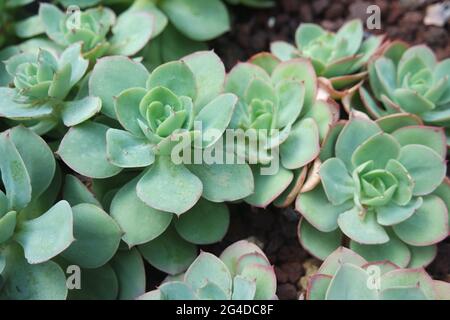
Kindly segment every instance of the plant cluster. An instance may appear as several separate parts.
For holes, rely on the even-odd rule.
[[[158,289],[144,294],[138,299],[147,300],[267,300],[276,298],[276,279],[274,270],[267,258],[258,246],[245,240],[241,240],[231,245],[224,250],[219,258],[210,253],[202,252],[189,267],[186,272],[175,277],[168,277]]]
[[[1,4],[0,20],[10,42],[0,49],[0,151],[0,297],[4,299],[182,299],[255,300],[276,299],[276,276],[270,263],[260,247],[244,239],[231,245],[218,257],[197,248],[222,241],[230,224],[229,203],[243,202],[256,207],[295,207],[301,217],[298,227],[299,242],[314,256],[326,262],[311,279],[306,299],[449,299],[448,284],[432,280],[422,269],[434,260],[438,244],[449,235],[450,184],[446,174],[448,112],[450,105],[449,60],[438,62],[431,50],[423,46],[409,48],[401,42],[385,42],[383,37],[364,36],[361,21],[350,21],[334,34],[312,24],[301,24],[296,34],[296,46],[279,42],[272,44],[272,52],[259,53],[227,72],[220,58],[203,43],[229,30],[229,13],[221,0],[61,0],[51,4],[41,4],[34,16],[18,8],[33,1],[7,1]],[[146,287],[145,262],[169,275],[157,289]],[[263,7],[274,5],[272,0],[228,0],[230,4]],[[373,287],[367,285],[375,266],[381,273]]]
[[[309,279],[306,299],[311,300],[446,300],[450,299],[450,283],[434,280],[428,275],[424,269],[403,269],[389,261],[368,262],[356,253],[346,248],[341,247],[328,256],[315,275]]]

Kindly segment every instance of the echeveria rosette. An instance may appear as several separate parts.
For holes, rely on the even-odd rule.
[[[168,277],[158,288],[138,298],[142,300],[265,300],[276,299],[276,278],[274,270],[266,256],[258,246],[243,239],[226,248],[219,257],[203,251],[189,267],[185,273],[172,277]]]
[[[56,55],[60,54],[61,48],[51,40],[44,38],[32,38],[18,44],[6,47],[0,50],[0,61],[3,61],[0,65],[0,87],[7,86],[12,83],[13,77],[6,71],[6,67],[4,62],[6,61],[15,55],[22,53],[38,53],[40,49],[44,49],[50,51]]]
[[[0,170],[3,184],[0,190],[0,284],[0,298],[5,299],[65,299],[67,292],[65,272],[52,259],[65,250],[74,241],[73,232],[73,219],[71,207],[67,202],[61,201],[53,205],[59,190],[58,180],[55,171],[56,166],[52,151],[42,139],[30,130],[20,126],[11,129],[0,134]]]
[[[142,49],[150,39],[154,30],[154,19],[152,15],[144,11],[125,12],[117,17],[111,9],[104,7],[93,8],[77,13],[67,14],[63,12],[57,7],[51,4],[40,4],[39,17],[44,25],[47,36],[61,46],[66,47],[74,43],[82,42],[82,51],[85,58],[92,61],[104,55],[119,55],[132,56]]]
[[[221,136],[208,137],[208,132],[223,133],[227,127],[238,99],[231,93],[222,93],[225,76],[224,65],[213,52],[198,52],[183,59],[162,65],[149,74],[141,64],[120,56],[101,58],[94,68],[89,82],[90,92],[102,98],[103,113],[118,120],[118,128],[110,128],[101,123],[87,122],[72,128],[62,140],[58,153],[66,164],[80,174],[97,179],[109,178],[117,175],[124,169],[138,169],[138,176],[127,182],[115,195],[111,204],[111,214],[125,233],[123,239],[130,247],[138,245],[145,258],[157,268],[172,274],[184,271],[197,255],[196,244],[208,244],[221,240],[225,234],[229,223],[229,212],[223,202],[242,199],[253,192],[253,176],[247,164],[175,164],[171,158],[172,149],[179,144],[174,138],[201,138],[198,147],[203,151],[210,150]],[[201,123],[203,128],[203,137],[194,130],[194,121]],[[177,254],[161,256],[161,250],[167,250],[169,246]],[[192,140],[188,140],[187,148],[191,149]],[[173,261],[174,257],[185,257]]]
[[[155,18],[153,37],[159,35],[166,27],[169,23],[172,25],[187,38],[196,41],[207,41],[216,38],[226,32],[230,29],[230,21],[227,9],[222,0],[160,0],[156,1],[152,0],[125,0],[124,2],[133,3],[126,12],[133,12],[138,11],[150,13]],[[109,0],[86,0],[82,2],[74,0],[61,0],[60,2],[67,7],[71,5],[80,5],[80,7],[90,7],[98,4],[111,5],[121,1]]]
[[[319,258],[323,259],[340,245],[344,235],[350,238],[350,248],[371,261],[387,259],[402,267],[418,267],[427,265],[434,259],[436,252],[436,244],[448,236],[449,230],[447,204],[449,200],[448,187],[445,181],[446,165],[445,161],[446,149],[444,131],[438,128],[415,125],[405,122],[395,121],[396,127],[388,126],[393,124],[390,118],[381,118],[375,123],[365,115],[355,111],[345,125],[340,125],[331,130],[332,136],[325,145],[321,156],[322,164],[319,170],[321,184],[311,191],[299,195],[296,202],[296,209],[304,216],[299,225],[299,238],[306,249]]]
[[[307,59],[299,58],[282,62],[269,53],[262,53],[252,57],[247,63],[240,63],[231,70],[227,78],[225,90],[234,93],[239,97],[239,101],[230,124],[230,128],[243,131],[252,130],[258,134],[258,149],[254,150],[251,144],[239,145],[244,141],[237,141],[236,150],[245,150],[246,159],[252,166],[255,179],[255,193],[245,199],[250,205],[265,207],[275,200],[276,205],[288,206],[295,198],[302,186],[308,165],[314,161],[319,154],[321,142],[326,135],[331,125],[337,121],[339,111],[336,105],[329,100],[325,101],[316,99],[318,90],[317,77],[311,64]],[[275,174],[263,175],[260,168],[268,165],[275,156],[281,165]],[[263,151],[259,146],[264,146]]]
[[[423,268],[410,269],[403,269],[388,261],[381,261],[369,262],[356,253],[341,246],[328,256],[315,274],[309,278],[306,296],[306,300],[450,300],[450,284],[443,281],[433,280]]]
[[[364,32],[363,25],[361,20],[353,20],[346,23],[335,33],[330,32],[325,30],[316,24],[304,23],[299,26],[296,32],[295,37],[296,47],[284,42],[276,42],[272,43],[271,48],[272,53],[282,60],[286,61],[296,57],[303,57],[311,59],[312,63],[321,82],[330,93],[335,97],[340,97],[353,86],[365,78],[367,74],[364,67],[379,48],[383,40],[383,36],[371,36],[364,40]]]
[[[88,61],[82,58],[80,51],[82,45],[78,43],[69,47],[58,56],[46,49],[41,49],[37,52],[33,51],[16,54],[6,61],[6,69],[12,78],[13,87],[0,87],[0,116],[6,118],[23,123],[39,134],[44,134],[61,124],[71,126],[81,123],[90,118],[101,110],[101,100],[95,97],[88,96],[81,99],[68,101],[68,97],[71,91],[85,74],[88,67]]]
[[[400,113],[410,113],[418,116],[428,125],[444,127],[448,135],[450,123],[450,58],[439,62],[431,49],[423,45],[409,47],[404,42],[394,41],[385,47],[382,54],[369,64],[369,79],[371,94],[366,88],[362,87],[356,92],[352,93],[346,98],[345,105],[347,109],[360,109],[365,110],[375,119],[386,115]]]

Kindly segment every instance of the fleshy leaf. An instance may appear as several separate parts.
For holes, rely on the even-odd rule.
[[[368,284],[369,282],[369,274],[363,269],[352,264],[344,263],[339,269],[331,281],[326,294],[326,300],[376,300],[378,296],[377,291],[373,288],[369,288]]]
[[[8,240],[13,236],[16,225],[17,213],[14,211],[12,211],[5,214],[5,215],[0,218],[0,244],[2,244]],[[0,274],[1,272],[1,267],[0,269]]]
[[[356,253],[344,247],[340,247],[337,249],[325,259],[317,272],[318,274],[322,274],[332,276],[333,277],[343,263],[348,263],[357,266],[362,267],[367,264],[366,260]]]
[[[313,67],[310,62],[306,59],[299,58],[288,61],[280,63],[274,70],[272,75],[272,79],[276,84],[279,83],[283,80],[293,80],[303,82],[305,86],[304,108],[302,110],[303,113],[306,113],[312,105],[316,97],[318,88],[317,87],[317,77]]]
[[[246,254],[258,253],[264,256],[263,251],[256,245],[246,240],[242,240],[236,242],[229,246],[224,250],[220,256],[220,258],[225,264],[228,268],[232,276],[235,276],[237,271],[236,269],[237,265],[237,262],[239,258]]]
[[[341,132],[336,142],[335,152],[337,157],[341,159],[346,165],[348,169],[352,168],[351,158],[355,150],[365,141],[370,137],[376,134],[381,132],[381,130],[375,123],[368,119],[357,116],[353,116],[350,120],[345,126]]]
[[[120,123],[125,129],[138,137],[143,136],[142,128],[139,126],[138,119],[144,121],[139,109],[139,105],[141,101],[146,94],[147,90],[143,88],[132,88],[122,91],[118,96],[115,101],[115,110],[117,118]]]
[[[293,173],[290,171],[280,166],[275,174],[267,175],[262,174],[262,166],[253,165],[252,169],[254,177],[254,182],[255,188],[253,194],[245,198],[246,202],[254,206],[261,207],[266,207],[282,193],[289,185],[293,179]]]
[[[197,86],[197,96],[195,102],[195,112],[197,113],[208,103],[221,93],[223,89],[225,78],[225,68],[219,57],[212,51],[200,51],[187,56],[182,59],[193,72]]]
[[[235,201],[246,197],[253,193],[254,189],[254,185],[252,172],[250,168],[247,164],[213,164],[209,165],[205,164],[191,164],[186,167],[197,176],[201,181],[203,185],[203,191],[202,195],[204,198],[214,202]]]
[[[64,162],[75,171],[85,176],[99,179],[113,176],[119,173],[123,169],[109,163],[107,159],[106,146],[106,134],[108,127],[102,124],[87,121],[80,125],[71,128],[64,137],[59,147],[58,153]]]
[[[117,97],[123,90],[136,87],[140,87],[144,88],[149,75],[144,66],[126,57],[120,56],[110,56],[98,60],[93,69],[89,82],[89,92],[91,96],[99,97],[102,101],[102,112],[106,115],[112,118],[116,118],[114,107],[114,97]]]
[[[271,299],[275,296],[277,285],[275,274],[272,267],[257,264],[255,265],[250,265],[244,268],[241,274],[244,277],[250,280],[255,281],[256,285],[255,297],[253,298],[256,300],[267,300]]]
[[[178,96],[186,96],[195,100],[197,92],[195,76],[186,63],[182,61],[173,61],[164,64],[156,68],[149,77],[146,83],[147,89],[152,89],[158,87],[167,88]]]
[[[438,153],[442,158],[445,158],[447,152],[446,139],[445,134],[443,130],[435,127],[417,126],[407,126],[409,127],[404,127],[397,130],[392,134],[396,139],[402,146],[413,144],[418,144],[426,146],[432,149]]]
[[[213,203],[201,198],[197,204],[174,221],[174,226],[181,237],[192,243],[201,245],[210,244],[221,241],[228,230],[230,219],[229,212],[227,206],[222,203]]]
[[[202,126],[202,132],[203,136],[202,138],[203,146],[207,147],[212,145],[220,138],[230,122],[233,112],[238,100],[234,94],[226,93],[218,96],[204,107],[195,118],[194,122],[200,122]]]
[[[218,0],[163,0],[160,4],[161,8],[178,30],[193,40],[202,41],[210,40],[217,37],[230,29],[230,23],[228,13],[224,4]]]
[[[139,250],[145,259],[153,266],[158,269],[171,275],[175,275],[185,271],[197,256],[197,250],[195,245],[188,242],[181,238],[177,233],[174,228],[170,227],[160,236],[144,245],[139,246]]]
[[[314,120],[307,118],[294,125],[287,139],[280,147],[280,151],[281,161],[284,167],[288,169],[297,169],[313,161],[318,155],[320,151],[319,132],[318,126]]]
[[[126,12],[119,16],[116,23],[112,29],[113,36],[109,39],[111,46],[109,49],[109,54],[114,55],[118,55],[131,56],[135,54],[145,46],[150,39],[152,35],[155,22],[153,16],[145,12]]]
[[[97,206],[85,203],[76,206],[72,208],[73,214],[73,229],[75,240],[62,254],[64,258],[78,265],[83,268],[97,268],[103,265],[109,261],[117,251],[122,233],[117,223],[105,212]]]
[[[49,261],[34,265],[29,263],[24,259],[22,251],[18,245],[9,248],[8,261],[6,268],[2,273],[2,277],[8,280],[3,285],[0,295],[0,299],[31,300],[64,300],[67,296],[68,290],[66,284],[66,276],[63,270],[54,261]]]
[[[30,264],[36,264],[44,262],[54,257],[66,249],[74,241],[73,232],[73,220],[72,211],[67,201],[61,201],[56,204],[48,211],[41,216],[35,219],[19,223],[19,228],[13,238],[24,248],[25,257]]]
[[[325,300],[327,290],[330,284],[332,277],[327,275],[319,274],[315,274],[309,278],[308,282],[307,297],[306,295],[307,300]]]
[[[392,262],[401,267],[407,267],[411,259],[411,252],[406,244],[396,237],[391,235],[389,242],[384,244],[372,245],[366,245],[360,244],[354,241],[350,241],[350,248],[355,252],[363,257],[370,262],[380,261],[386,259]]]
[[[137,197],[136,190],[136,185],[140,178],[137,177],[122,187],[113,198],[110,211],[112,216],[117,222],[124,233],[123,240],[131,247],[135,245],[146,243],[161,235],[168,227],[172,219],[172,214],[160,211],[148,206]]]
[[[29,174],[28,174],[26,166],[17,149],[14,145],[11,138],[11,132],[5,132],[0,135],[0,149],[2,156],[0,159],[0,168],[3,185],[5,186],[6,194],[8,201],[8,209],[12,209],[19,210],[24,208],[31,200],[32,192],[32,188]]]
[[[390,159],[397,159],[400,153],[400,145],[393,137],[388,134],[381,133],[371,137],[364,142],[358,147],[357,147],[352,156],[352,162],[354,167],[358,167],[360,165],[369,161],[373,161],[374,169],[383,169],[386,165]]]
[[[65,181],[63,191],[63,198],[73,207],[79,204],[84,203],[89,203],[97,206],[101,208],[101,204],[95,197],[93,193],[76,177],[69,174],[65,176]]]
[[[354,193],[355,189],[354,183],[352,177],[348,173],[344,163],[338,158],[331,158],[326,161],[321,165],[319,174],[320,174],[321,179],[323,187],[328,199],[335,205],[340,205],[353,198]]]
[[[64,124],[69,127],[77,125],[91,118],[101,110],[101,100],[96,97],[87,97],[81,100],[65,102],[62,109],[61,114]]]
[[[234,277],[233,282],[233,291],[231,299],[234,300],[253,300],[256,292],[256,283],[253,281],[249,280],[246,278],[238,275]]]
[[[393,229],[399,238],[410,245],[421,246],[425,246],[437,243],[446,238],[449,232],[448,227],[448,216],[447,209],[444,202],[439,197],[432,195],[423,198],[423,203],[410,218],[399,224],[393,226]]]
[[[307,47],[310,42],[325,34],[326,32],[323,28],[318,25],[310,23],[302,23],[297,29],[295,33],[295,40],[297,47],[301,50],[306,47]]]
[[[306,219],[302,219],[299,223],[298,228],[298,236],[303,248],[319,259],[323,260],[338,248],[341,244],[342,238],[342,232],[338,229],[327,233],[321,232],[312,226]]]
[[[337,221],[339,215],[353,207],[353,201],[346,202],[338,206],[334,206],[328,199],[321,185],[308,192],[302,193],[297,197],[296,204],[296,210],[300,212],[305,217],[307,221],[320,231],[325,232],[330,232],[336,230],[338,227]]]
[[[384,228],[377,223],[375,212],[362,212],[356,207],[341,214],[338,218],[338,223],[343,233],[353,240],[354,240],[362,244],[382,244],[389,241],[389,237]]]
[[[116,300],[119,288],[117,277],[114,271],[110,265],[107,264],[99,268],[93,269],[81,269],[81,289],[70,290],[68,298],[70,300]]]
[[[36,134],[29,130],[21,126],[11,129],[9,137],[14,144],[26,168],[27,172],[30,177],[30,181],[32,190],[32,199],[35,199],[45,192],[49,186],[55,173],[55,162],[53,153],[44,140]],[[26,193],[26,188],[21,191]]]
[[[445,177],[446,167],[444,161],[436,152],[429,148],[421,145],[407,145],[402,147],[400,152],[399,161],[407,170],[413,179],[415,183],[413,191],[413,195],[425,195],[430,193],[436,189],[441,183]]]
[[[162,300],[196,300],[197,298],[194,293],[191,287],[183,282],[175,281],[173,282],[169,282],[162,285],[158,290],[160,292]]]
[[[404,206],[400,206],[395,204],[391,202],[383,206],[377,207],[375,208],[377,215],[377,220],[380,225],[386,226],[390,226],[395,225],[404,221],[410,217],[415,213],[417,209],[421,207],[423,202],[422,198],[418,198],[411,201]]]
[[[152,150],[152,146],[148,142],[148,140],[132,135],[126,131],[114,129],[109,129],[106,133],[107,155],[109,162],[118,167],[127,168],[146,167],[152,164],[155,160],[155,156]]]
[[[119,291],[118,300],[133,300],[145,293],[145,285],[146,281],[145,270],[143,260],[137,249],[134,248],[128,251],[119,250],[110,263],[116,274],[119,286]]]
[[[169,156],[159,156],[151,167],[139,181],[136,188],[138,197],[148,205],[156,209],[173,213],[180,215],[193,207],[200,197],[202,193],[203,187],[201,181],[194,175],[182,164],[178,165],[173,164]]]
[[[229,299],[231,295],[232,280],[231,275],[225,264],[218,258],[212,254],[204,252],[202,252],[186,271],[184,279],[186,284],[190,285],[194,290],[198,290],[206,285],[210,282],[219,286],[225,293]]]
[[[437,247],[436,245],[432,245],[430,246],[409,246],[409,248],[411,252],[411,259],[409,263],[408,268],[418,268],[427,267],[435,258],[437,254]]]

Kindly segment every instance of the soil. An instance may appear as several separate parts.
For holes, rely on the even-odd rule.
[[[420,0],[355,0],[278,0],[275,8],[260,10],[251,9],[239,6],[231,8],[232,14],[232,30],[224,36],[212,42],[211,46],[224,60],[226,65],[229,69],[239,61],[245,61],[254,54],[263,51],[268,51],[270,43],[277,40],[284,40],[292,43],[296,29],[301,22],[312,22],[317,23],[330,30],[336,30],[346,21],[353,18],[359,18],[365,21],[369,16],[366,12],[367,7],[374,4],[380,7],[381,13],[381,30],[375,30],[377,34],[387,34],[390,39],[401,39],[412,44],[425,43],[435,50],[439,59],[450,56],[450,25],[443,28],[432,26],[427,26],[423,24],[427,6],[438,1]]]
[[[378,34],[387,34],[390,39],[400,39],[412,44],[420,44],[425,43],[435,51],[439,59],[450,57],[450,28],[448,24],[444,27],[427,26],[423,24],[427,6],[438,1],[414,0],[391,1],[387,0],[358,1],[342,0],[279,0],[275,8],[260,10],[237,7],[232,8],[233,30],[224,36],[212,42],[211,46],[221,57],[229,69],[239,61],[245,61],[258,52],[268,51],[271,41],[282,40],[292,42],[296,29],[301,22],[312,22],[320,24],[327,29],[336,30],[346,21],[352,18],[367,19],[366,9],[368,5],[377,4],[381,10],[382,29],[374,32]],[[231,225],[227,235],[222,243],[203,249],[218,254],[227,246],[233,242],[241,239],[252,238],[262,246],[274,267],[277,275],[279,299],[297,299],[304,291],[305,275],[315,271],[320,262],[309,255],[298,243],[296,231],[299,215],[292,209],[281,210],[273,207],[263,210],[243,205],[233,205],[231,209],[232,213]],[[428,269],[433,278],[450,281],[450,238],[438,245],[438,255]]]

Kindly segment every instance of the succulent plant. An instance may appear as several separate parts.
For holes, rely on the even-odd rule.
[[[123,3],[131,5],[127,11],[131,12],[138,11],[144,11],[151,14],[155,20],[153,37],[159,35],[169,23],[175,27],[180,32],[189,39],[197,41],[205,41],[213,39],[228,31],[230,27],[230,23],[227,9],[221,0],[85,0],[82,2],[75,0],[61,0],[62,4],[67,7],[71,5],[76,5],[82,7],[89,7],[99,4],[110,5]]]
[[[71,207],[67,202],[61,201],[53,205],[58,191],[58,180],[55,176],[55,162],[52,152],[43,140],[31,131],[23,127],[15,127],[0,134],[0,168],[4,191],[0,190],[0,298],[5,299],[65,299],[67,292],[65,273],[52,259],[66,249],[73,242],[73,219]]]
[[[340,247],[329,256],[323,263],[317,273],[309,278],[308,289],[306,295],[306,300],[450,300],[450,284],[443,281],[433,280],[424,269],[403,269],[388,261],[369,262],[351,250]]]
[[[52,151],[43,140],[29,129],[17,126],[0,134],[0,169],[5,193],[0,188],[0,297],[4,299],[44,299],[89,298],[94,294],[99,298],[114,298],[132,299],[143,293],[145,288],[145,277],[143,270],[142,259],[139,254],[123,250],[116,254],[122,234],[119,226],[101,207],[89,198],[87,188],[73,177],[67,178],[64,189],[64,198],[69,199],[56,202],[61,186],[61,173],[54,159]],[[68,290],[66,275],[69,266],[76,266],[82,269],[83,290]],[[140,282],[126,283],[123,277],[144,279]],[[121,280],[115,291],[111,289],[111,282]],[[131,267],[135,274],[125,275]],[[94,275],[103,274],[97,280]]]
[[[339,109],[331,100],[325,101],[316,99],[318,90],[316,75],[312,66],[308,60],[301,58],[294,59],[286,62],[281,62],[274,56],[269,53],[262,53],[252,57],[247,63],[240,63],[231,70],[226,81],[225,90],[238,96],[239,100],[229,127],[235,130],[241,130],[250,137],[253,133],[258,141],[252,144],[242,138],[236,142],[236,152],[240,152],[252,166],[255,179],[255,192],[245,200],[254,206],[265,207],[277,198],[277,203],[286,206],[295,199],[296,194],[300,191],[303,181],[299,178],[300,172],[305,172],[307,165],[314,161],[319,154],[321,141],[326,135],[331,125],[338,120]],[[270,174],[265,174],[260,170],[277,160],[281,163],[278,170]]]
[[[444,180],[446,171],[446,152],[445,135],[442,129],[421,125],[420,119],[408,114],[399,114],[378,119],[375,123],[364,114],[354,111],[347,123],[340,123],[331,130],[320,155],[322,163],[318,171],[321,183],[311,191],[299,195],[296,201],[296,209],[304,216],[299,225],[299,237],[304,247],[316,256],[323,259],[340,245],[344,235],[350,238],[350,248],[370,261],[375,261],[387,259],[401,267],[424,267],[434,259],[436,252],[435,244],[446,238],[449,233],[449,219],[447,205],[449,203],[448,182]]]
[[[202,252],[184,274],[169,278],[157,289],[149,292],[139,298],[143,300],[263,300],[276,299],[276,277],[272,266],[260,248],[246,240],[242,240],[231,245],[225,249],[219,258],[210,253]]]
[[[375,119],[386,115],[405,112],[417,115],[428,125],[444,127],[448,135],[450,124],[449,116],[450,104],[450,58],[439,62],[431,49],[423,45],[409,47],[404,43],[397,40],[385,46],[381,55],[372,61],[369,65],[369,80],[371,92],[362,85],[359,90],[348,95],[345,100],[345,106],[349,109],[356,109],[365,110]]]
[[[85,58],[92,61],[104,55],[119,55],[132,56],[142,49],[150,39],[154,31],[154,17],[145,11],[127,11],[120,15],[116,19],[116,14],[111,9],[104,7],[91,8],[84,11],[77,11],[65,13],[56,6],[51,4],[40,4],[39,15],[41,21],[44,25],[47,36],[61,46],[66,47],[78,42],[82,42],[82,51]]]
[[[309,23],[302,23],[298,28],[295,35],[296,47],[284,42],[279,41],[271,44],[271,51],[281,60],[286,61],[296,57],[304,57],[310,59],[318,75],[321,79],[326,88],[332,92],[334,96],[340,96],[343,94],[335,90],[341,90],[348,89],[365,78],[367,74],[363,68],[379,48],[383,40],[382,36],[371,36],[364,40],[364,32],[362,23],[360,19],[349,21],[342,26],[337,33],[328,32],[318,25]]]
[[[40,49],[43,49],[51,52],[56,55],[61,53],[61,48],[52,41],[44,38],[33,38],[25,41],[19,44],[15,45],[8,46],[0,50],[0,61],[3,61],[0,64],[0,87],[12,86],[13,78],[6,70],[6,66],[4,62],[8,60],[15,55],[22,53],[29,53],[38,54]]]
[[[144,257],[157,268],[172,274],[184,271],[197,255],[195,244],[208,244],[221,240],[227,231],[229,220],[228,208],[222,202],[242,199],[253,192],[253,177],[250,167],[246,164],[196,163],[182,160],[179,164],[173,158],[174,148],[179,148],[182,140],[182,147],[178,150],[185,155],[195,151],[212,152],[230,120],[237,100],[233,94],[221,93],[225,77],[224,67],[219,58],[212,52],[198,52],[179,61],[171,62],[158,67],[150,74],[141,64],[120,56],[101,58],[92,71],[89,84],[91,94],[101,97],[103,106],[102,111],[119,122],[113,129],[101,123],[87,121],[70,129],[61,142],[58,153],[63,161],[75,171],[85,176],[97,179],[103,179],[116,176],[124,169],[139,169],[138,175],[125,182],[113,198],[110,211],[125,233],[123,239],[129,246],[139,245]],[[177,258],[177,262],[171,262],[176,255],[161,256],[161,247],[167,247],[171,242],[175,251],[182,250],[186,259]],[[204,127],[202,132],[193,126],[196,121]]]
[[[85,74],[88,67],[88,61],[82,58],[80,51],[82,46],[78,43],[70,46],[58,57],[49,50],[44,49],[16,54],[6,61],[6,70],[13,79],[14,88],[0,87],[0,116],[23,123],[39,134],[44,134],[62,123],[66,126],[72,126],[83,122],[99,112],[101,107],[101,100],[92,96],[83,97],[78,100],[67,99],[71,91]]]

